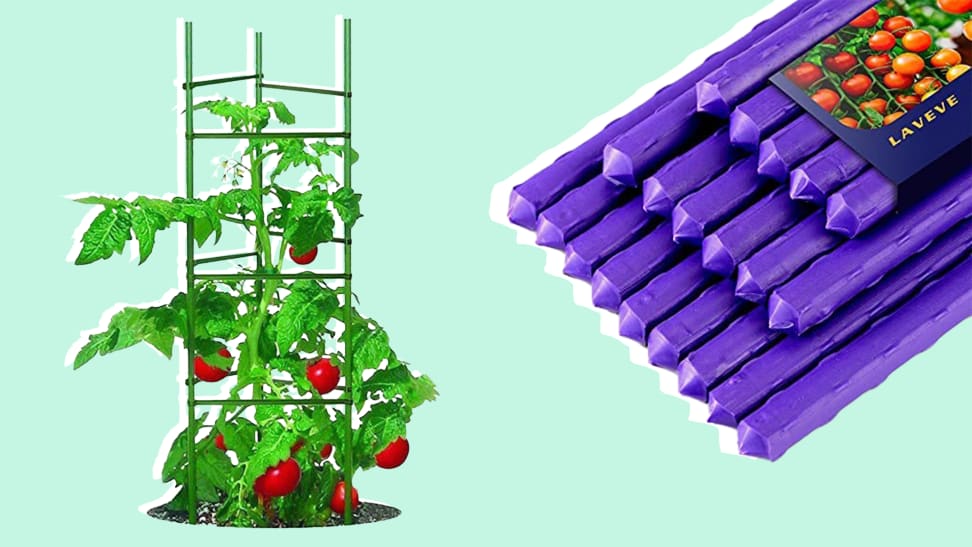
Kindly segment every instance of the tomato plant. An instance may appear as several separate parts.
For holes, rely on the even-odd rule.
[[[914,81],[914,77],[910,75],[905,75],[898,72],[890,72],[883,77],[884,84],[887,88],[896,90],[899,89],[904,89],[913,85]]]
[[[853,98],[860,97],[867,93],[872,84],[872,80],[867,76],[863,74],[857,74],[841,83],[841,87],[847,95]]]
[[[831,71],[842,74],[847,72],[858,64],[858,59],[849,52],[844,51],[832,56],[825,58],[824,63],[825,67]]]
[[[938,4],[941,9],[947,13],[960,15],[972,11],[972,0],[938,0]]]
[[[806,89],[823,77],[823,73],[818,65],[808,62],[804,62],[793,68],[787,70],[785,74],[788,79],[801,88]]]
[[[904,53],[894,58],[892,65],[892,69],[899,74],[906,76],[914,76],[920,73],[925,67],[925,63],[921,56],[914,53]]]
[[[877,25],[880,17],[879,12],[874,8],[870,8],[849,23],[850,26],[857,28],[869,28]]]
[[[904,16],[894,16],[887,19],[883,25],[883,29],[897,38],[901,38],[910,31],[915,28],[915,23],[911,18]]]
[[[171,198],[89,195],[75,200],[98,208],[76,246],[76,264],[86,265],[119,255],[131,241],[142,264],[149,258],[161,233],[177,223],[191,224],[193,247],[215,246],[231,228],[251,237],[262,268],[242,264],[234,276],[201,278],[178,294],[157,304],[125,307],[110,318],[105,328],[86,336],[74,357],[74,368],[82,368],[94,359],[144,342],[171,360],[178,344],[184,348],[193,334],[192,382],[218,382],[229,398],[222,406],[197,406],[195,436],[184,427],[171,444],[162,469],[162,481],[175,483],[178,491],[167,507],[184,512],[188,506],[189,451],[196,455],[195,491],[198,501],[216,504],[217,523],[240,526],[307,526],[325,523],[332,511],[343,512],[343,481],[347,472],[375,467],[378,455],[404,435],[414,409],[438,396],[430,377],[413,372],[392,350],[386,329],[353,306],[345,306],[345,291],[318,278],[284,275],[287,253],[299,265],[320,246],[335,242],[336,233],[360,219],[360,197],[324,168],[327,157],[356,159],[357,153],[342,144],[267,134],[254,136],[273,122],[290,126],[296,119],[282,102],[266,101],[251,106],[225,98],[201,101],[193,109],[216,115],[246,145],[220,161],[224,184],[204,197],[192,196]],[[299,404],[298,400],[317,399],[339,387],[350,405]],[[252,404],[248,401],[270,398],[295,401],[293,405]],[[321,493],[336,491],[341,484],[341,504]],[[340,386],[342,379],[353,379],[350,387]],[[341,467],[351,460],[354,470]]]
[[[811,97],[811,99],[828,112],[832,112],[836,108],[840,101],[840,97],[838,93],[831,89],[827,88],[823,88],[815,92]]]
[[[881,52],[893,49],[897,42],[895,37],[892,33],[885,31],[876,31],[868,40],[868,44],[873,50]]]

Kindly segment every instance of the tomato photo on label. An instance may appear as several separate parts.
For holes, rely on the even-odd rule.
[[[894,71],[905,76],[914,76],[920,73],[925,67],[924,60],[918,55],[914,53],[903,53],[895,58],[892,63],[892,67]]]
[[[262,493],[265,497],[280,497],[285,496],[293,492],[297,487],[301,478],[301,472],[298,462],[292,458],[290,458],[277,465],[269,468],[262,476],[262,480],[260,488]]]
[[[904,108],[909,111],[920,104],[922,100],[920,96],[916,95],[911,95],[904,94],[896,96],[895,100],[898,104]]]
[[[870,88],[873,82],[869,77],[863,74],[857,74],[841,83],[841,87],[848,96],[856,98],[865,95]]]
[[[334,390],[338,385],[340,378],[340,369],[332,364],[329,358],[325,357],[307,365],[306,372],[306,377],[317,391],[321,394],[325,394]]]
[[[904,48],[912,52],[923,52],[930,48],[933,40],[931,34],[924,30],[913,30],[906,33],[901,39],[902,44]]]
[[[832,36],[829,36],[825,39],[823,41],[824,44],[833,45],[835,46],[839,44],[839,40],[838,39],[835,35],[830,35]]]
[[[316,257],[318,253],[317,247],[315,247],[303,254],[297,255],[294,247],[290,245],[289,251],[289,255],[292,261],[300,265],[306,265],[312,262]]]
[[[850,26],[857,28],[867,28],[875,26],[878,22],[880,17],[879,12],[874,8],[870,8],[849,23]]]
[[[896,41],[895,37],[890,32],[884,31],[878,31],[869,38],[868,43],[871,48],[876,51],[888,51],[894,48]]]
[[[375,456],[376,466],[386,469],[390,469],[400,466],[407,458],[409,451],[409,443],[404,437],[399,437],[385,448]]]
[[[854,128],[859,128],[859,123],[857,119],[850,117],[845,117],[840,119],[840,123],[847,127]]]
[[[897,112],[884,117],[884,125],[886,126],[890,125],[896,121],[900,118],[904,116],[905,113],[901,112]]]
[[[950,83],[957,79],[969,70],[971,66],[964,64],[959,64],[952,67],[947,71],[946,76],[946,80]]]
[[[933,67],[940,68],[949,67],[961,64],[962,58],[960,54],[956,50],[949,48],[943,48],[934,54],[930,62]]]
[[[877,98],[872,100],[863,102],[860,105],[861,110],[865,111],[869,109],[873,110],[877,112],[882,115],[882,116],[886,114],[887,106],[887,101],[881,98]]]
[[[879,54],[868,56],[865,60],[865,66],[877,75],[884,75],[891,71],[892,60],[891,56],[885,53],[886,54]]]
[[[853,55],[848,52],[844,51],[828,57],[824,60],[824,66],[833,72],[842,74],[847,72],[858,64],[858,59]]]
[[[340,481],[336,485],[333,492],[330,503],[331,510],[336,513],[343,514],[345,507],[345,503],[346,489],[344,481]],[[360,505],[358,493],[357,489],[352,487],[351,492],[351,504],[353,509],[355,509]]]
[[[812,100],[828,112],[832,112],[840,102],[840,95],[834,90],[824,88],[817,91],[811,96]]]
[[[221,380],[228,376],[230,370],[225,370],[221,368],[210,365],[204,360],[202,356],[198,355],[194,359],[194,375],[200,380],[206,382],[216,382]],[[225,347],[218,351],[218,355],[228,358],[233,357]]]
[[[915,29],[915,24],[913,20],[904,16],[894,16],[887,19],[883,25],[883,29],[894,36],[899,38],[905,35],[909,31]]]
[[[913,89],[917,95],[924,95],[932,91],[935,91],[943,87],[940,81],[933,77],[925,77],[914,84]]]
[[[963,26],[963,33],[966,39],[972,42],[972,20],[968,20],[970,21],[965,22]]]
[[[823,78],[823,73],[820,67],[810,62],[803,62],[796,66],[785,71],[785,76],[796,85],[802,89],[807,89],[814,83]]]
[[[904,89],[912,86],[914,82],[914,77],[909,75],[904,75],[897,72],[890,72],[883,77],[883,81],[886,87],[890,89]]]
[[[938,0],[938,6],[945,12],[956,15],[960,15],[972,11],[972,0]]]

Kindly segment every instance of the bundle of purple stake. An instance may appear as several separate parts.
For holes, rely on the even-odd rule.
[[[593,305],[618,314],[620,335],[645,346],[652,365],[677,372],[680,393],[708,403],[710,422],[736,428],[740,453],[774,460],[972,314],[972,169],[966,168],[942,181],[918,202],[898,209],[898,189],[767,80],[794,58],[873,5],[873,0],[799,0],[705,60],[702,64],[514,188],[509,196],[508,221],[535,232],[537,244],[565,252],[564,274],[590,283]]]

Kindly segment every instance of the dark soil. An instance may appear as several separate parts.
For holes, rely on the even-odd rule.
[[[353,524],[363,524],[377,522],[394,518],[400,515],[401,511],[397,508],[376,503],[362,502],[359,508],[353,513],[354,520]],[[175,511],[167,509],[164,504],[149,510],[147,514],[157,519],[186,524],[188,523],[188,513],[183,511]],[[215,525],[214,516],[219,506],[215,503],[200,502],[198,506],[198,524]],[[332,514],[325,526],[333,526],[344,525],[343,516]],[[282,524],[278,524],[274,527],[286,527]]]

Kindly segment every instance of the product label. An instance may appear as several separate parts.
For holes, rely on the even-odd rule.
[[[885,0],[871,8],[774,75],[771,81],[890,179],[898,183],[905,181],[957,146],[969,146],[972,127],[972,0]]]

